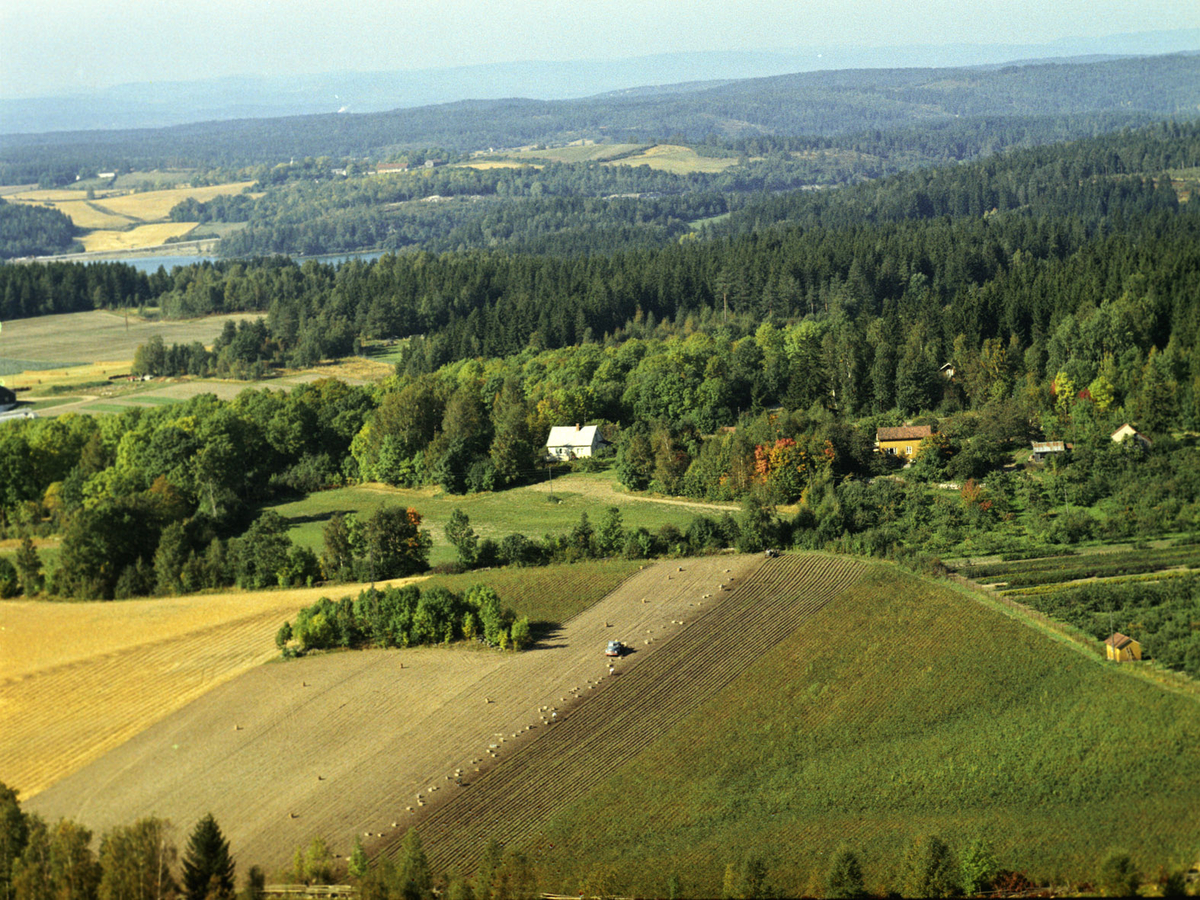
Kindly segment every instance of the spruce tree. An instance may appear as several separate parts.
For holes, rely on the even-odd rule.
[[[859,898],[867,896],[864,886],[864,881],[860,863],[856,854],[848,848],[842,848],[835,856],[827,876],[825,896],[831,898]]]
[[[183,862],[183,881],[187,900],[233,900],[235,889],[235,865],[229,853],[229,846],[213,816],[210,812],[196,824],[186,847]]]
[[[397,872],[396,884],[404,900],[426,900],[433,896],[433,883],[432,872],[416,829],[410,828],[406,834],[401,847],[401,857]]]
[[[362,843],[361,837],[356,837],[355,842],[349,859],[348,868],[348,874],[355,879],[363,879],[367,874],[369,870],[369,861]]]

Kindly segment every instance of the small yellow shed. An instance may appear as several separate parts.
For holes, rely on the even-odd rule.
[[[1105,642],[1107,659],[1119,662],[1143,659],[1140,643],[1118,632],[1109,637]]]

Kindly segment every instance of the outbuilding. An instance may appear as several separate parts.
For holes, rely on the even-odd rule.
[[[1068,450],[1068,445],[1062,441],[1048,441],[1046,442],[1031,442],[1032,451],[1031,460],[1035,462],[1042,462],[1051,456],[1063,455]]]
[[[1118,632],[1108,638],[1105,642],[1107,659],[1119,662],[1137,660],[1142,660],[1142,652],[1139,642]]]

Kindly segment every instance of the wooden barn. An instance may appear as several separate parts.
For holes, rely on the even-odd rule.
[[[1129,423],[1125,423],[1118,429],[1112,433],[1111,440],[1116,443],[1123,443],[1131,439],[1143,452],[1149,452],[1152,446],[1152,441],[1132,427]]]
[[[1142,660],[1142,653],[1140,643],[1118,632],[1110,636],[1105,642],[1107,659],[1119,662],[1123,661]]]

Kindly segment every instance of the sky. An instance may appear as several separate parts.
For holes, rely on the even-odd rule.
[[[402,70],[535,60],[616,59],[673,52],[965,44],[1046,44],[1062,39],[1200,27],[1200,3],[1192,0],[784,0],[366,0],[3,0],[0,4],[0,97],[31,97],[90,91],[125,83],[199,80],[218,76]]]

